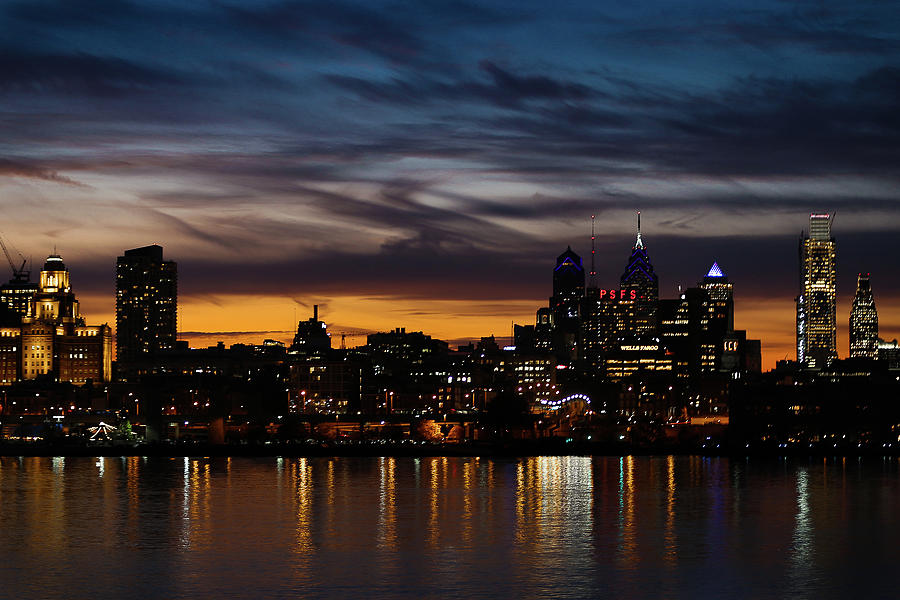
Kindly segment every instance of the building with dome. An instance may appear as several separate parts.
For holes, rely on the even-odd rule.
[[[79,305],[70,284],[70,274],[61,257],[54,253],[48,257],[41,271],[37,290],[28,302],[28,308],[19,325],[0,328],[0,385],[7,385],[24,380],[42,379],[79,384],[109,381],[111,377],[112,335],[109,325],[86,325],[80,314]]]

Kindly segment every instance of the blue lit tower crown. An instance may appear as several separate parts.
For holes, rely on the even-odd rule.
[[[734,330],[733,285],[715,261],[698,287],[705,290],[708,295],[706,315],[709,320],[707,326],[709,330],[717,335],[722,336]]]
[[[640,211],[637,215],[637,236],[628,263],[620,281],[620,288],[623,292],[622,297],[622,314],[620,334],[626,337],[652,336],[656,333],[658,296],[658,280],[643,242],[640,225]]]
[[[564,362],[577,358],[578,335],[581,319],[581,311],[585,287],[585,274],[581,257],[573,251],[570,246],[558,256],[553,274],[553,295],[550,299],[550,306],[553,334],[552,346],[559,359]]]
[[[581,299],[584,295],[585,281],[585,275],[581,257],[573,251],[570,246],[557,258],[553,274],[553,296],[551,302],[555,315],[559,317],[558,321],[567,318],[578,318]]]

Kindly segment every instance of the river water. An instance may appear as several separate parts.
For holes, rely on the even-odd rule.
[[[0,598],[853,598],[899,598],[900,464],[897,459],[823,459],[741,460],[694,457],[546,457],[515,459],[439,458],[0,458]]]

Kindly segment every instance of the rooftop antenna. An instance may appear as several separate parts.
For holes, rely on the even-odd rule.
[[[635,245],[635,248],[643,248],[643,244],[641,234],[641,224],[640,215],[641,215],[640,211],[637,211],[637,237]]]
[[[591,214],[591,262],[590,277],[589,284],[591,288],[595,288],[595,277],[596,273],[595,268],[595,215]]]

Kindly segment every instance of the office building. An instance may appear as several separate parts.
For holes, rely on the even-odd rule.
[[[582,339],[583,357],[591,374],[596,375],[603,373],[603,362],[607,352],[618,347],[622,337],[619,327],[620,317],[623,307],[624,297],[618,289],[594,288],[589,288],[585,294],[582,324]]]
[[[896,339],[889,341],[879,339],[877,343],[877,359],[889,369],[894,370],[900,369],[900,344]]]
[[[553,340],[553,326],[552,313],[550,307],[541,307],[536,312],[534,332],[534,343],[536,351],[545,352],[551,351]]]
[[[706,307],[708,320],[707,330],[718,336],[722,336],[734,330],[734,318],[733,285],[715,261],[704,278],[697,286],[708,293],[708,299]]]
[[[876,358],[878,349],[878,317],[871,286],[869,273],[859,273],[856,293],[853,301],[849,324],[849,331],[850,357]]]
[[[157,244],[125,251],[117,260],[116,279],[116,354],[120,372],[127,377],[129,363],[163,351],[172,350],[175,346],[177,331],[177,266],[175,262],[163,260],[163,248]]]
[[[579,332],[581,324],[581,312],[585,289],[585,274],[581,257],[568,247],[557,259],[553,274],[553,295],[550,299],[550,308],[552,327],[552,349],[561,362],[567,363],[576,359],[579,354]]]
[[[307,356],[317,354],[327,353],[331,348],[331,338],[327,331],[326,322],[318,320],[318,305],[314,305],[313,310],[313,316],[309,319],[305,321],[300,321],[290,349],[290,353]]]
[[[26,316],[34,296],[38,290],[38,283],[30,281],[29,277],[19,272],[5,284],[0,287],[0,322],[5,325],[15,326],[21,322],[21,317]]]
[[[718,264],[714,263],[698,286],[684,290],[678,299],[665,299],[659,301],[659,338],[673,356],[673,369],[677,376],[684,378],[695,377],[711,373],[728,373],[734,378],[740,378],[740,374],[760,372],[760,340],[747,339],[746,331],[734,329],[733,286]]]
[[[621,291],[619,333],[626,337],[654,337],[657,331],[658,281],[646,249],[642,240],[640,215],[638,211],[637,216],[637,236],[625,270],[620,281]]]
[[[80,315],[78,302],[71,288],[68,269],[58,254],[49,255],[42,269],[38,287],[19,326],[0,328],[0,384],[8,385],[20,380],[42,379],[80,384],[109,381],[111,372],[112,335],[108,325],[88,326]]]
[[[797,361],[804,366],[812,368],[822,368],[836,358],[836,252],[835,241],[831,233],[833,218],[828,214],[810,214],[809,231],[801,235],[799,247],[800,269],[800,290],[796,302],[796,316]]]
[[[550,305],[555,325],[559,325],[567,320],[576,320],[580,318],[581,300],[584,296],[585,282],[585,275],[581,257],[573,251],[570,246],[557,258],[553,274],[553,295],[550,301]]]
[[[19,253],[13,249],[12,253],[1,237],[0,244],[10,266],[13,276],[8,282],[0,287],[0,325],[7,326],[18,326],[21,322],[21,318],[27,314],[33,297],[38,291],[38,284],[30,280],[31,270],[26,268],[26,259]],[[18,254],[21,264],[13,259],[13,253]]]

